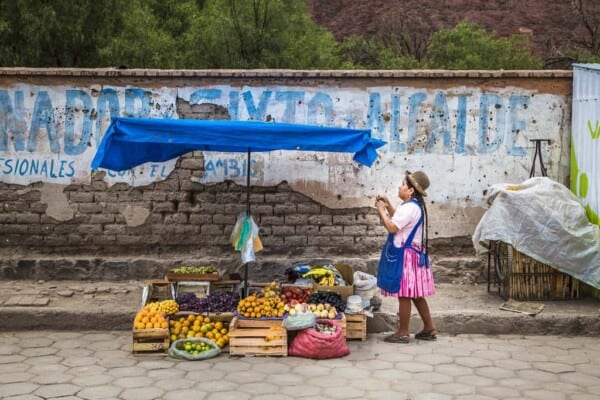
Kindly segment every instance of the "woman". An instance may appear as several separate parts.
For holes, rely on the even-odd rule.
[[[427,225],[427,212],[424,197],[429,186],[429,180],[426,174],[420,170],[414,173],[407,171],[399,190],[399,196],[402,202],[396,209],[385,196],[377,196],[375,206],[389,235],[380,260],[378,275],[378,285],[385,296],[397,297],[399,301],[399,324],[396,332],[386,337],[383,341],[395,343],[410,343],[409,326],[411,311],[411,300],[415,305],[424,324],[422,331],[415,335],[415,339],[424,340],[437,340],[437,333],[431,317],[429,307],[425,298],[434,294],[435,290],[433,276],[428,262],[427,245],[428,234]]]

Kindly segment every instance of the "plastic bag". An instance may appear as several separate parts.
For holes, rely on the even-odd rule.
[[[356,271],[353,276],[354,278],[355,291],[354,289],[355,294],[361,297],[362,301],[363,307],[368,308],[370,304],[371,299],[379,293],[379,289],[377,286],[377,278],[374,276],[364,272],[360,271]]]
[[[235,249],[241,252],[242,262],[245,263],[256,261],[255,253],[260,251],[264,248],[258,235],[259,231],[259,227],[254,221],[251,215],[245,212],[241,212],[238,216],[236,223],[230,237],[230,240]]]
[[[355,289],[362,290],[367,290],[376,287],[377,282],[377,278],[370,274],[360,271],[356,271],[353,275]]]
[[[193,338],[179,339],[173,342],[169,348],[168,353],[170,357],[194,361],[199,360],[203,360],[216,357],[220,354],[221,350],[215,342],[209,339],[205,338],[197,338]],[[189,352],[179,349],[177,346],[186,342],[201,342],[206,343],[213,347],[213,349],[205,351],[197,355],[190,354]]]
[[[284,320],[283,325],[287,330],[301,330],[310,328],[315,326],[316,322],[316,316],[311,312],[307,312],[305,313],[300,313],[292,315],[288,315]]]
[[[310,328],[305,330],[299,331],[289,347],[288,355],[316,359],[324,359],[342,357],[348,355],[350,351],[344,338],[341,325],[335,321],[324,319],[319,319],[316,323],[335,326],[336,330],[332,335],[321,333],[314,328]]]

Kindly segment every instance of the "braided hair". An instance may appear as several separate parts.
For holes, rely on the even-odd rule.
[[[406,184],[408,188],[413,188],[413,193],[412,198],[417,201],[421,210],[423,217],[423,223],[421,243],[422,249],[424,253],[428,253],[428,217],[426,205],[425,201],[421,193],[418,192],[409,179],[405,179]]]

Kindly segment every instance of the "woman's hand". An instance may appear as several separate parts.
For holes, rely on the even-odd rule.
[[[385,196],[377,195],[376,198],[375,206],[378,210],[380,208],[379,204],[382,204],[385,210],[389,209],[390,204],[389,199]]]

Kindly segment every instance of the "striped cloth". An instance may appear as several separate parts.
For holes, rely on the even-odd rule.
[[[433,276],[431,269],[423,266],[419,266],[419,253],[408,248],[404,252],[404,259],[403,272],[400,290],[396,293],[391,293],[381,290],[381,294],[385,296],[411,298],[417,298],[434,295],[435,293],[435,286]]]

